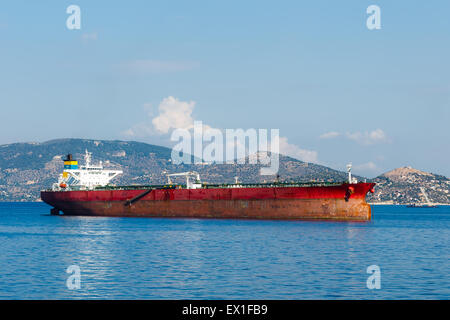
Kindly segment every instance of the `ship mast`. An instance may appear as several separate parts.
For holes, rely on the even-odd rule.
[[[351,184],[357,184],[358,182],[358,180],[352,176],[351,170],[352,168],[352,163],[348,163],[346,167],[347,167],[348,177],[348,183]]]
[[[348,163],[350,164],[347,164],[348,180],[348,183],[351,184],[352,182],[352,176],[351,171],[352,167],[352,163]]]

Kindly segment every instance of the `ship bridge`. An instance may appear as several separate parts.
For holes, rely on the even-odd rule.
[[[86,163],[82,166],[78,166],[78,161],[74,160],[70,153],[64,161],[64,171],[59,177],[58,182],[54,184],[52,188],[54,191],[73,190],[91,190],[97,187],[103,187],[108,185],[112,179],[113,179],[124,172],[121,170],[114,170],[104,169],[103,165],[101,161],[96,165],[91,164],[92,153],[90,153],[86,149],[84,159]]]

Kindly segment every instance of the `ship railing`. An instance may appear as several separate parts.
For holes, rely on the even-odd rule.
[[[264,188],[271,188],[275,187],[279,188],[284,187],[311,187],[318,186],[316,187],[325,186],[336,186],[346,182],[281,182],[277,183],[271,182],[273,183],[252,183],[230,184],[210,184],[206,185],[206,188]]]
[[[349,183],[346,181],[339,182],[288,182],[256,183],[223,184],[215,184],[203,183],[201,189],[234,188],[272,188],[295,187],[322,187],[337,186]],[[140,190],[153,189],[157,190],[168,189],[187,189],[187,186],[184,184],[174,184],[172,185],[132,185],[120,186],[113,185],[99,186],[88,190]],[[70,191],[85,190],[80,188],[72,188],[64,191]],[[52,191],[52,189],[47,189],[46,191]]]
[[[202,183],[202,189],[233,188],[268,188],[297,187],[312,187],[335,186],[341,185],[348,182],[343,181],[341,182],[290,182],[268,183],[251,183],[229,184],[212,184]],[[187,186],[184,184],[175,184],[173,185],[139,185],[117,186],[113,186],[109,185],[107,186],[96,187],[95,190],[136,190],[153,189],[157,190],[166,189],[187,189]]]

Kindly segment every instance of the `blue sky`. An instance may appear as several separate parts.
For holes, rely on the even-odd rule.
[[[278,128],[287,142],[287,153],[302,158],[303,151],[313,152],[316,162],[342,170],[352,160],[356,173],[371,177],[397,167],[409,165],[419,169],[450,176],[450,136],[449,132],[450,108],[450,3],[446,1],[303,1],[210,1],[12,1],[2,3],[0,11],[0,106],[2,113],[0,124],[0,144],[15,142],[40,141],[64,137],[135,140],[168,145],[168,137],[154,130],[152,120],[160,115],[159,107],[166,98],[172,97],[181,104],[192,102],[190,117],[217,128]],[[67,8],[71,3],[81,7],[81,30],[66,29]],[[381,30],[368,30],[366,8],[373,3],[381,8]]]

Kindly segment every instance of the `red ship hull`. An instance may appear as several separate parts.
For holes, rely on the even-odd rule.
[[[361,220],[365,221],[371,219],[371,207],[365,202],[366,193],[372,190],[374,183],[345,184],[326,186],[231,188],[184,189],[161,189],[71,191],[41,191],[41,200],[54,207],[53,214],[61,211],[66,215],[108,216],[131,217],[168,217],[258,219],[322,219],[345,220]]]

